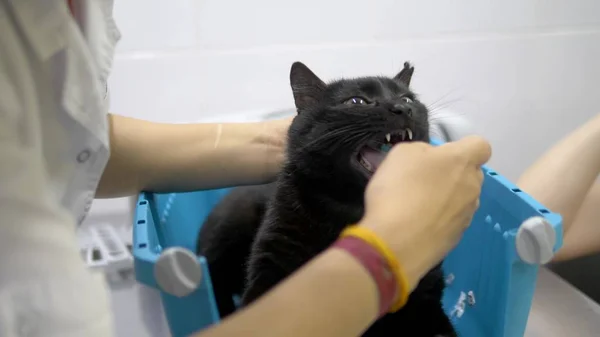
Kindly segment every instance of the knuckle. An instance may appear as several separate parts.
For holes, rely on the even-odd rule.
[[[476,186],[479,190],[482,186],[484,181],[484,176],[482,172],[478,170],[478,171],[471,175],[471,180],[474,186]]]
[[[460,151],[461,152],[457,151],[453,154],[453,159],[459,164],[464,167],[468,166],[470,159],[468,155],[464,152]]]

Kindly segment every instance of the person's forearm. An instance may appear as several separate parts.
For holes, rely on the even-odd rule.
[[[166,124],[156,123],[114,115],[109,115],[110,129],[111,156],[100,182],[96,197],[115,197],[131,195],[143,190],[154,191],[184,191],[269,182],[274,177],[283,159],[283,143],[273,130],[268,130],[265,123]]]
[[[378,310],[378,292],[376,284],[363,266],[346,252],[338,249],[328,249],[323,253],[248,307],[232,315],[220,323],[194,337],[251,336],[270,337],[338,337],[359,336],[376,318]]]
[[[530,167],[526,171],[520,178],[518,182],[519,187],[553,211],[561,214],[563,218],[564,238],[565,238],[563,247],[557,255],[557,260],[562,256],[570,256],[571,244],[578,245],[569,239],[571,227],[573,224],[585,197],[600,172],[600,114],[581,127],[564,138],[549,150]]]

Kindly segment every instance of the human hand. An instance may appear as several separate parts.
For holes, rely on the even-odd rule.
[[[257,142],[262,152],[255,155],[256,161],[265,164],[261,167],[262,173],[262,178],[260,183],[269,182],[273,181],[280,170],[283,164],[285,158],[287,143],[287,134],[292,121],[295,116],[291,116],[285,118],[260,122],[257,123],[259,132],[258,140]]]
[[[295,116],[291,116],[289,117],[261,122],[265,129],[265,133],[270,139],[270,143],[277,146],[281,146],[285,152],[285,147],[287,143],[287,136],[289,128]]]
[[[489,143],[477,136],[469,136],[460,140],[435,147],[425,143],[405,143],[395,146],[386,157],[370,181],[365,193],[365,215],[359,224],[369,228],[378,234],[389,246],[395,254],[407,275],[412,290],[422,277],[445,257],[448,252],[457,244],[478,206],[483,178],[481,166],[487,162],[492,154]]]

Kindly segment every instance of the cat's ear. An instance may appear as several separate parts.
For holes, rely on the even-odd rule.
[[[403,68],[394,78],[394,80],[398,81],[403,84],[407,87],[409,87],[414,71],[414,66],[412,66],[409,62],[405,62]]]
[[[313,105],[317,104],[321,98],[326,86],[326,84],[313,73],[307,66],[300,62],[294,62],[291,67],[290,76],[290,84],[292,89],[296,107],[298,113]]]

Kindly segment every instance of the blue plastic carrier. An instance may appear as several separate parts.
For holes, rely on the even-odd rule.
[[[535,288],[539,264],[524,261],[517,250],[518,229],[528,218],[541,216],[556,234],[552,249],[554,253],[562,244],[562,221],[560,215],[551,212],[507,180],[489,168],[483,167],[485,176],[480,205],[471,225],[456,248],[451,252],[444,262],[447,286],[444,298],[444,308],[454,323],[461,337],[521,337],[524,333]],[[155,276],[155,263],[167,248],[176,247],[195,252],[197,236],[202,223],[211,210],[230,189],[221,189],[184,193],[163,194],[141,193],[137,205],[133,236],[136,279],[141,283],[154,288],[160,292],[164,311],[173,337],[187,336],[219,321],[218,311],[212,292],[212,286],[206,262],[203,257],[197,257],[197,263],[202,273],[199,283],[186,296],[175,296],[159,285]]]

